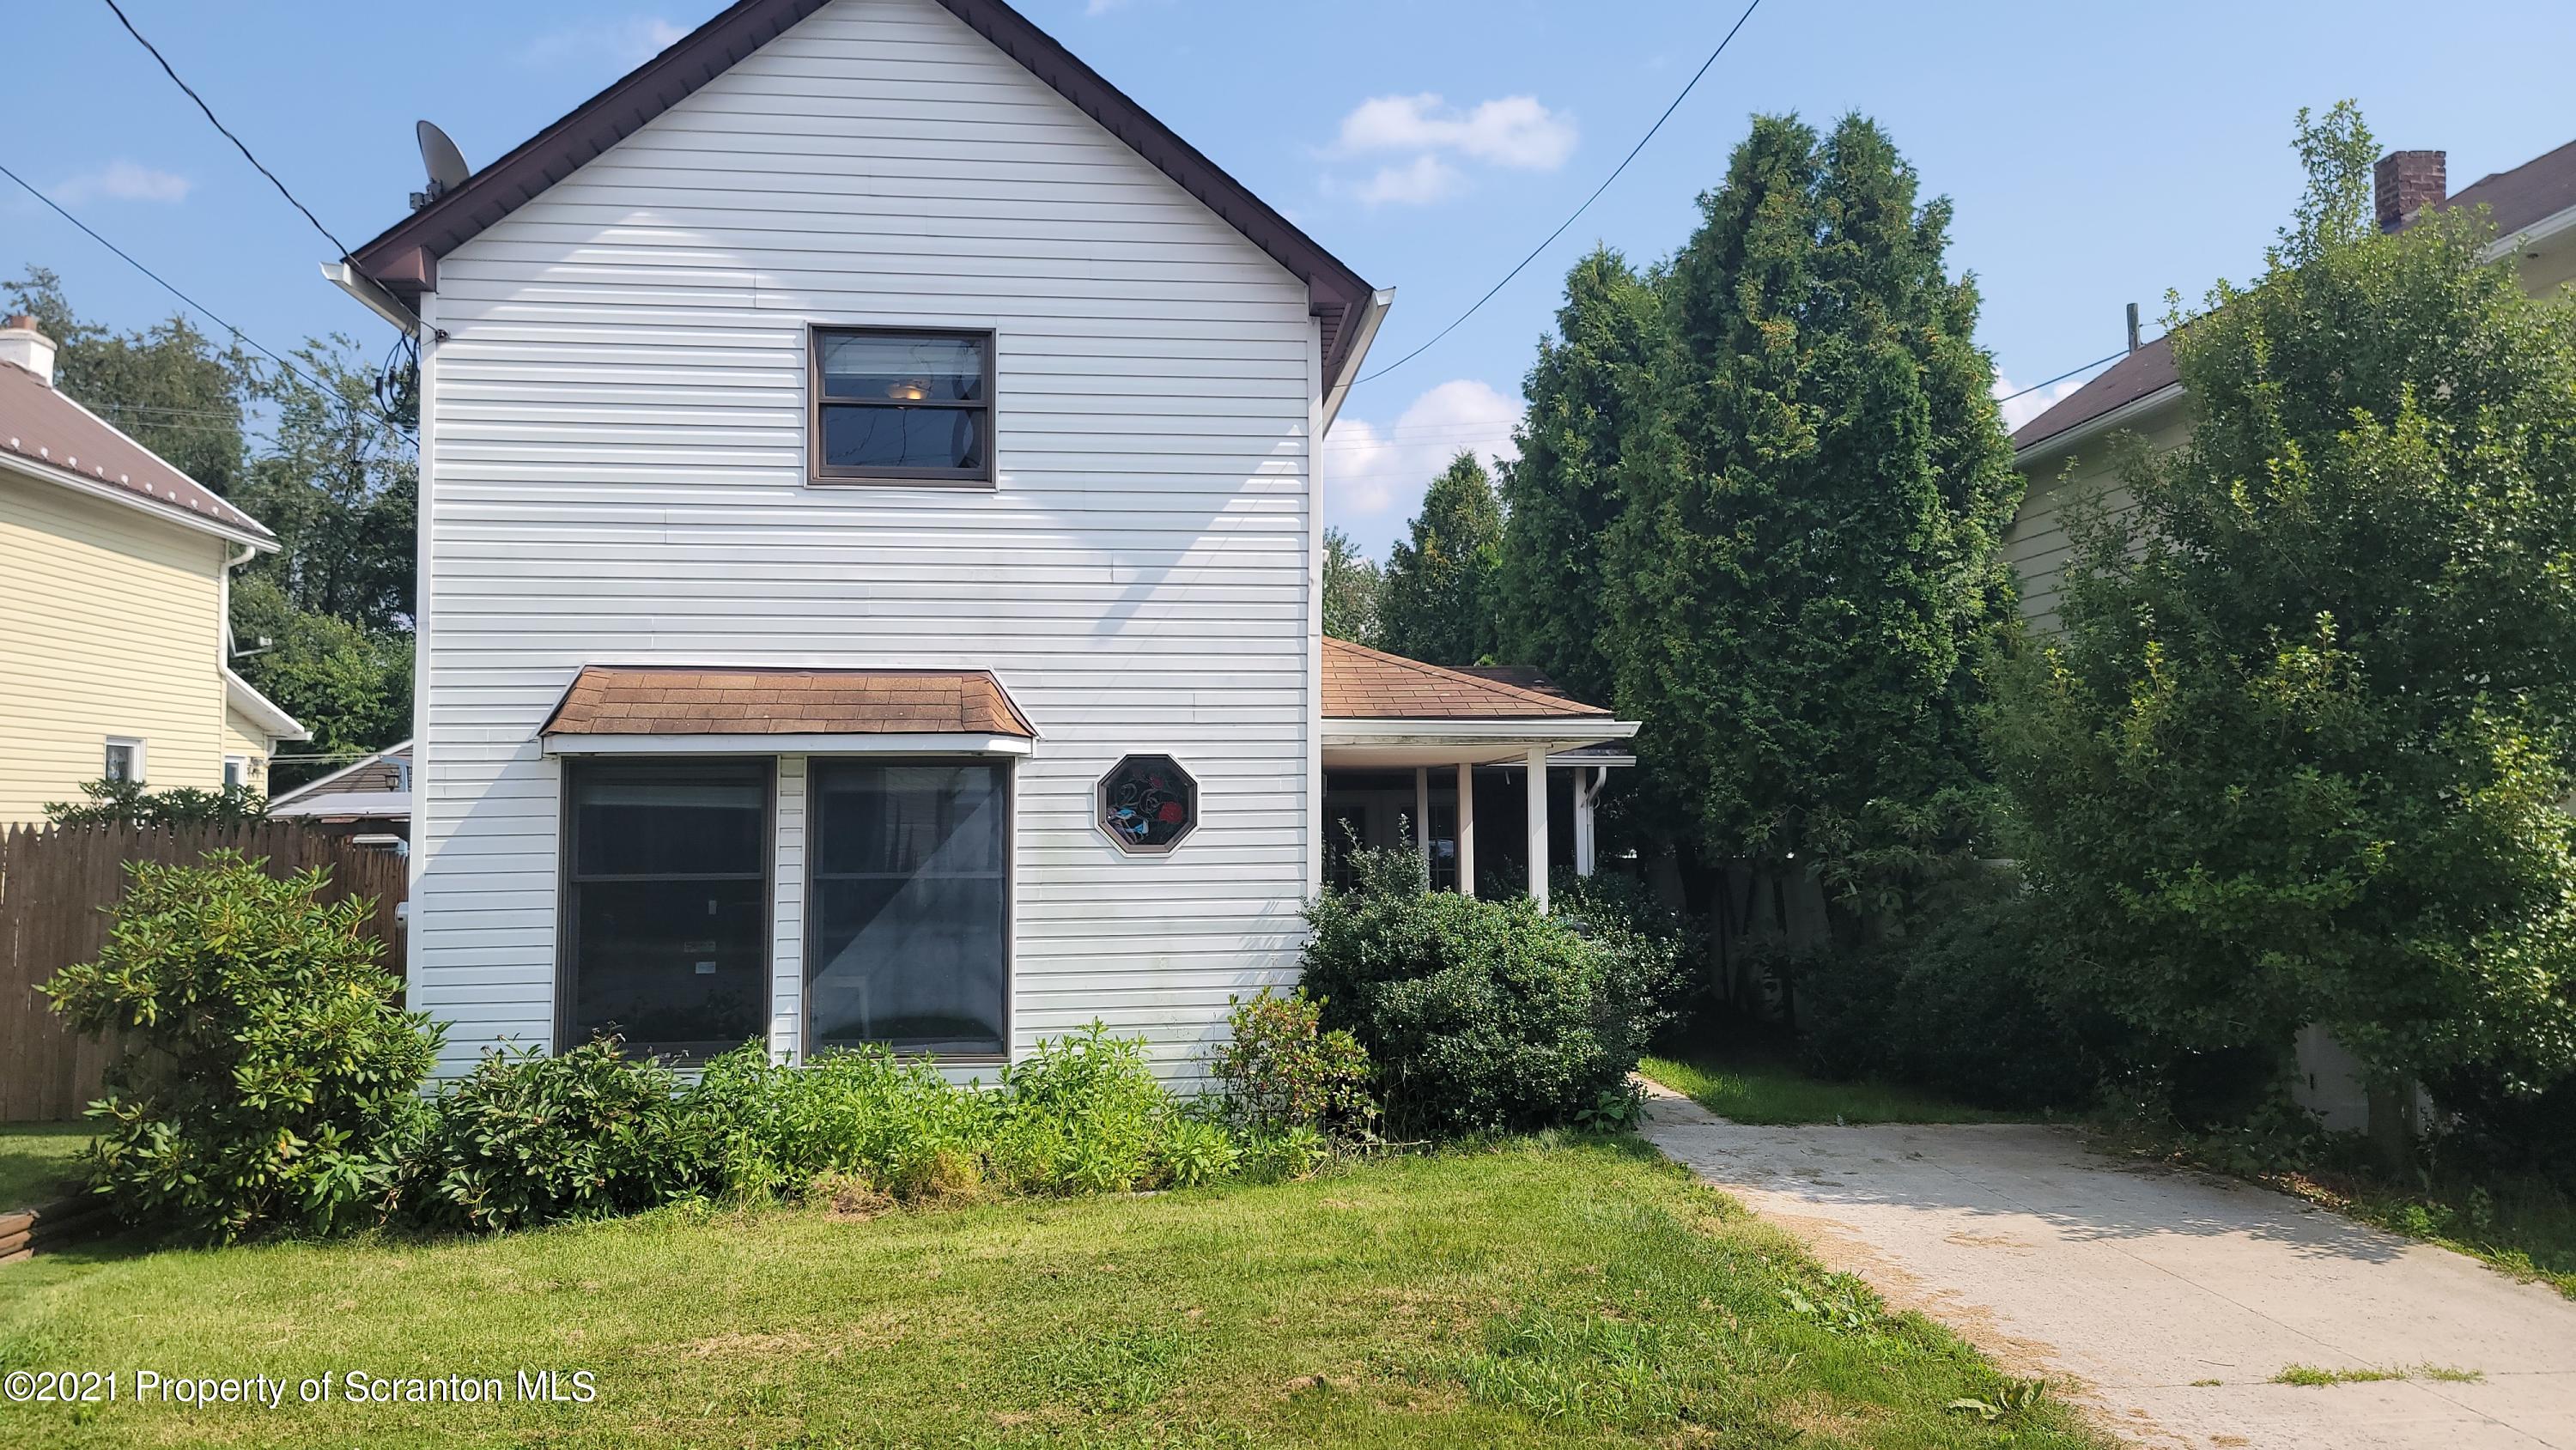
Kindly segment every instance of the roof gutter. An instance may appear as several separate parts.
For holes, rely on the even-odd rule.
[[[345,261],[320,264],[320,270],[327,280],[351,296],[373,313],[406,335],[416,334],[420,320],[388,290]]]
[[[281,545],[273,538],[255,535],[222,523],[206,514],[187,511],[179,506],[141,496],[125,488],[97,481],[72,470],[13,455],[0,459],[0,468],[19,471],[29,476],[73,488],[96,498],[128,507],[181,526],[204,531],[260,552],[277,552]]]
[[[1355,383],[1384,318],[1392,304],[1394,289],[1375,289],[1360,310],[1340,378],[1327,393],[1323,401],[1321,424],[1323,433],[1328,434],[1348,394]]]
[[[229,706],[250,718],[273,738],[283,740],[306,740],[311,739],[309,730],[282,708],[271,701],[228,666],[222,672]]]
[[[2183,384],[2177,381],[2093,418],[2016,450],[2013,461],[2016,467],[2022,467],[2043,456],[2064,451],[2180,399],[2185,391]]]

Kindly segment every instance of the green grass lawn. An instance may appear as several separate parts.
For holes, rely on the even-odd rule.
[[[93,1131],[87,1123],[67,1124],[0,1124],[0,1212],[36,1206],[78,1190],[81,1175],[72,1159],[89,1141]]]
[[[1779,1053],[1755,1047],[1726,1048],[1684,1059],[1650,1056],[1640,1064],[1644,1075],[1731,1120],[1750,1124],[1875,1123],[1972,1123],[2010,1121],[2010,1116],[1977,1109],[1914,1088],[1875,1082],[1833,1082],[1805,1074]]]
[[[1788,1238],[1625,1139],[1532,1144],[1373,1162],[1306,1183],[1067,1201],[1022,1201],[856,1219],[814,1210],[680,1211],[494,1239],[281,1244],[217,1252],[73,1251],[0,1270],[0,1371],[59,1367],[215,1375],[502,1376],[549,1368],[595,1376],[592,1404],[412,1405],[162,1406],[123,1402],[86,1408],[0,1404],[0,1444],[57,1447],[162,1445],[1289,1446],[2102,1446],[2062,1403],[2008,1408],[1998,1374],[1950,1333],[1917,1317],[1885,1318],[1857,1281],[1824,1273]],[[1982,1398],[2001,1418],[1949,1405]]]

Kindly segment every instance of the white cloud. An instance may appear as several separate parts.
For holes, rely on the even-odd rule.
[[[1419,396],[1391,424],[1379,425],[1344,415],[1324,442],[1321,461],[1326,522],[1351,534],[1357,544],[1373,556],[1383,557],[1386,544],[1403,531],[1430,480],[1462,449],[1473,451],[1490,468],[1495,459],[1518,456],[1512,434],[1523,413],[1523,404],[1477,379],[1459,379],[1441,383]]]
[[[1339,139],[1341,150],[1354,154],[1391,151],[1424,153],[1453,152],[1486,163],[1519,169],[1552,170],[1566,162],[1575,148],[1578,134],[1570,117],[1551,111],[1532,96],[1514,96],[1485,101],[1463,113],[1445,106],[1439,94],[1425,93],[1408,96],[1383,96],[1365,101],[1342,120]]]
[[[2007,433],[2016,430],[2083,386],[2086,379],[2069,379],[2032,390],[2001,404],[2000,413]],[[2021,386],[1998,374],[1991,393],[2000,400],[2022,391]]]
[[[1383,167],[1356,189],[1356,196],[1371,206],[1389,203],[1417,205],[1437,201],[1454,194],[1464,186],[1465,178],[1452,166],[1437,155],[1425,154],[1404,165]]]
[[[1576,147],[1577,129],[1569,116],[1549,109],[1532,96],[1515,96],[1485,101],[1464,112],[1446,105],[1438,94],[1386,95],[1364,101],[1342,120],[1336,144],[1323,154],[1343,158],[1402,156],[1407,159],[1387,161],[1368,180],[1347,188],[1366,204],[1427,204],[1465,191],[1469,179],[1458,163],[1524,170],[1552,170],[1562,165]],[[1326,191],[1343,190],[1327,177]]]
[[[56,199],[71,205],[97,199],[175,203],[182,201],[194,185],[188,178],[120,158],[95,171],[64,181],[53,190]]]
[[[688,28],[657,17],[635,16],[622,19],[595,21],[552,31],[528,43],[517,55],[521,64],[540,68],[605,60],[628,68],[639,64],[686,36]]]

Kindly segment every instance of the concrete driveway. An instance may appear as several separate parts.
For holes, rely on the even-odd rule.
[[[1971,1338],[2013,1372],[2075,1384],[2117,1434],[2142,1445],[2576,1450],[2576,1305],[2544,1286],[2517,1284],[2466,1257],[2378,1232],[2280,1194],[2206,1176],[2137,1165],[2087,1152],[2071,1133],[2040,1126],[1757,1127],[1733,1124],[1657,1089],[1644,1132],[1662,1151],[1814,1244],[1823,1260],[1867,1278],[1894,1306],[1921,1310]],[[2308,1388],[2269,1382],[2288,1366],[2409,1371],[2405,1380]],[[2425,1374],[2425,1366],[2483,1376],[2466,1383]]]

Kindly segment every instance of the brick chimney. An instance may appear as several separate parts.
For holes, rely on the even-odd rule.
[[[0,363],[14,364],[32,373],[50,388],[52,384],[56,344],[41,332],[31,316],[20,314],[8,318],[0,326]]]
[[[2382,230],[2392,232],[2400,229],[2426,207],[2437,207],[2447,198],[2444,151],[2394,151],[2381,158],[2375,166],[2375,195],[2377,219]]]

